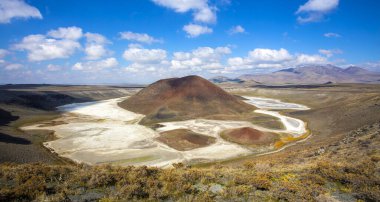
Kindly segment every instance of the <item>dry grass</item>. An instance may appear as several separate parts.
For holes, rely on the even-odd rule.
[[[319,163],[311,169],[300,172],[285,172],[273,171],[270,167],[263,171],[259,169],[260,165],[246,163],[245,168],[232,168],[216,167],[209,169],[186,168],[162,169],[142,167],[125,167],[127,168],[104,166],[89,167],[84,165],[78,166],[56,166],[40,164],[10,165],[1,165],[0,170],[0,201],[11,201],[18,200],[22,201],[37,200],[43,198],[53,201],[72,200],[79,198],[93,197],[93,200],[164,200],[194,200],[198,201],[235,200],[239,201],[252,200],[277,201],[316,201],[319,196],[327,194],[333,194],[339,192],[352,195],[358,199],[369,201],[376,201],[379,197],[379,178],[372,176],[375,171],[376,162],[369,160],[344,164],[327,161]]]

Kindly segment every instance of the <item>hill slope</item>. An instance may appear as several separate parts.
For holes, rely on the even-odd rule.
[[[188,77],[166,79],[160,80],[150,85],[133,96],[124,101],[119,104],[121,107],[134,112],[147,115],[147,119],[159,121],[170,120],[183,120],[197,118],[204,118],[216,115],[236,115],[254,110],[255,107],[245,103],[234,96],[229,94],[219,87],[204,79],[198,76],[186,76]]]
[[[246,82],[253,81],[270,84],[300,84],[313,83],[320,84],[328,82],[339,83],[380,83],[380,73],[372,72],[359,67],[349,67],[345,69],[341,68],[331,65],[310,65],[306,66],[301,66],[299,67],[280,70],[272,73],[261,75],[243,75],[237,78]]]

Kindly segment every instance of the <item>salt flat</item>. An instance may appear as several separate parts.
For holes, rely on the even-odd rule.
[[[199,119],[184,121],[160,123],[163,126],[156,130],[137,124],[145,116],[131,112],[119,107],[117,103],[128,97],[93,102],[65,105],[58,108],[66,113],[61,117],[55,120],[66,123],[59,125],[48,125],[40,124],[24,127],[23,130],[45,129],[54,130],[58,139],[56,140],[44,143],[44,145],[61,156],[69,158],[77,162],[81,162],[91,164],[97,164],[108,163],[125,166],[126,165],[143,165],[165,167],[170,167],[172,163],[181,162],[187,162],[197,160],[204,160],[209,161],[226,159],[254,153],[258,153],[273,149],[273,147],[257,150],[249,149],[240,145],[226,141],[218,135],[222,130],[243,127],[252,127],[263,131],[287,133],[297,137],[306,132],[305,125],[303,121],[290,117],[285,116],[276,111],[269,111],[272,109],[287,109],[304,110],[308,109],[307,107],[291,103],[285,103],[278,100],[250,97],[245,97],[247,103],[256,105],[259,109],[254,112],[275,116],[280,119],[285,126],[285,130],[277,130],[260,127],[248,122],[242,121],[226,121]],[[208,146],[187,151],[179,151],[164,144],[156,140],[160,132],[168,131],[176,129],[188,129],[201,134],[211,136],[216,138],[216,142]]]

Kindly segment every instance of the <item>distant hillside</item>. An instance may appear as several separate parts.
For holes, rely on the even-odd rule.
[[[236,83],[240,83],[244,82],[244,81],[238,78],[233,79],[223,76],[216,76],[218,77],[214,77],[210,79],[209,80],[214,83],[222,83],[229,82]]]
[[[252,105],[247,104],[222,89],[209,81],[198,76],[186,76],[188,77],[166,79],[160,80],[150,85],[133,96],[124,101],[119,104],[121,107],[134,112],[148,115],[145,119],[146,122],[162,121],[167,120],[181,120],[197,118],[218,115],[237,115],[255,109]]]
[[[239,76],[241,77],[236,78],[245,82],[255,82],[267,84],[309,84],[313,83],[317,84],[330,83],[380,83],[380,73],[372,72],[362,68],[354,66],[349,67],[345,69],[336,66],[330,65],[308,65],[306,66],[300,66],[295,68],[283,69],[272,73],[260,75],[250,75],[250,74]]]

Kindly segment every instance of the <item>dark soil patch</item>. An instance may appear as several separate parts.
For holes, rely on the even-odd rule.
[[[221,133],[221,137],[228,141],[244,145],[266,145],[274,142],[278,137],[276,134],[272,133],[264,132],[248,127],[241,127],[243,128],[225,130]]]
[[[14,116],[9,112],[0,108],[0,126],[2,125],[6,125],[11,122],[16,120],[20,117],[17,116]]]
[[[6,134],[0,133],[0,142],[16,144],[22,144],[24,145],[31,144],[31,141],[28,140],[24,138],[11,136]]]

